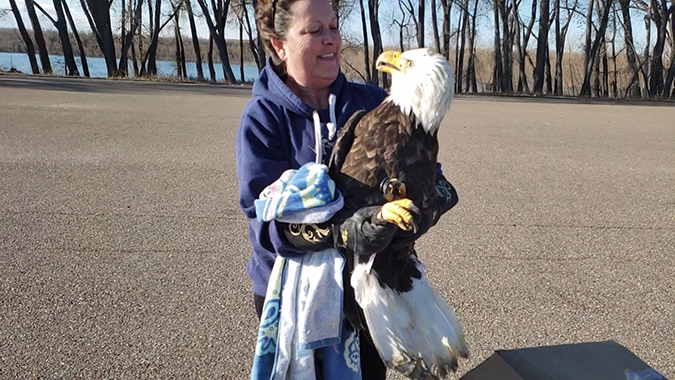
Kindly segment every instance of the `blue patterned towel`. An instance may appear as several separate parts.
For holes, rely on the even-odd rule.
[[[278,256],[272,271],[261,318],[253,366],[251,376],[251,380],[314,380],[318,378],[326,380],[361,380],[359,338],[357,333],[349,329],[347,323],[342,323],[342,280],[341,276],[344,259],[334,248],[288,259]],[[315,357],[320,358],[322,371],[318,374],[315,365]],[[337,310],[330,303],[331,299],[336,302]]]
[[[280,178],[261,192],[259,199],[254,201],[257,219],[262,222],[276,220],[287,223],[303,223],[314,224],[327,221],[338,211],[343,207],[343,197],[336,189],[334,181],[329,177],[327,166],[322,164],[309,163],[296,170],[288,170],[283,173]]]

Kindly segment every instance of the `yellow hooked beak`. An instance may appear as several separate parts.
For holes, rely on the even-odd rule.
[[[400,52],[396,51],[386,51],[379,55],[376,61],[376,66],[377,70],[387,73],[391,74],[395,72],[400,72],[405,73],[406,69],[412,61],[409,61],[402,57]]]

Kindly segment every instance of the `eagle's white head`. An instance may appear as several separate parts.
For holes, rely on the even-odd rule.
[[[377,69],[392,75],[390,94],[386,101],[390,101],[396,104],[406,113],[412,112],[423,127],[427,133],[436,134],[442,120],[449,109],[454,95],[454,78],[451,66],[445,57],[426,48],[407,50],[402,53],[395,51],[386,51],[379,56],[376,62]]]

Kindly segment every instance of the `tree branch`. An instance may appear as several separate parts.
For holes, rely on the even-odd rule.
[[[34,4],[48,19],[52,22],[54,26],[58,28],[57,25],[57,21],[53,18],[36,2],[34,2]]]

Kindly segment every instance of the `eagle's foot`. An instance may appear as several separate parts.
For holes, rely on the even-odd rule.
[[[403,199],[407,197],[406,184],[396,178],[386,178],[381,182],[380,188],[386,200],[390,202]]]
[[[389,202],[383,205],[380,211],[377,215],[378,220],[395,224],[404,231],[410,231],[417,232],[417,223],[415,220],[415,215],[420,215],[420,211],[411,200],[407,198]]]

